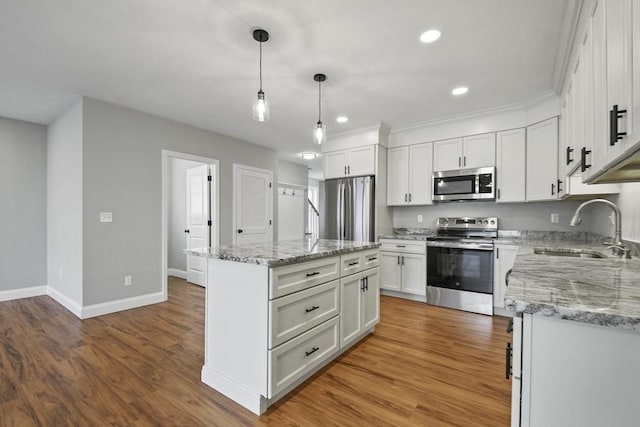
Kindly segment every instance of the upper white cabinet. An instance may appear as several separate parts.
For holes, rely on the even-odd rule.
[[[432,204],[431,184],[432,174],[432,142],[404,147],[395,148],[388,150],[387,181],[387,205],[423,205]]]
[[[331,152],[324,153],[324,175],[325,179],[338,178],[349,176],[375,175],[376,151],[376,145],[366,146]]]
[[[532,201],[553,200],[557,199],[557,179],[558,168],[557,164],[558,148],[558,117],[552,118],[530,126],[526,128],[526,136],[527,140],[526,147],[526,201]]]
[[[496,135],[497,155],[497,177],[496,202],[525,202],[526,148],[526,133],[524,128],[498,132]]]
[[[434,159],[433,170],[438,171],[491,166],[495,166],[495,153],[496,137],[494,132],[486,134],[476,135],[439,141],[434,142]]]

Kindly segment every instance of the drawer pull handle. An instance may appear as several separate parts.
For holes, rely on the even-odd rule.
[[[505,350],[505,379],[508,381],[510,377],[512,372],[512,354],[513,350],[511,346],[511,343],[507,343],[507,346]]]
[[[407,246],[405,245],[396,245],[396,247],[400,248],[404,248]]]
[[[377,257],[371,257],[373,258],[369,258],[368,261],[372,261],[377,260]]]
[[[310,273],[306,273],[306,276],[309,277],[315,276],[320,274],[320,272],[318,271],[317,271]]]
[[[313,347],[311,351],[305,351],[305,356],[307,357],[319,350],[319,347]]]
[[[305,309],[305,312],[308,313],[316,310],[319,309],[319,306],[312,306],[312,308],[309,308]]]
[[[352,262],[348,264],[348,266],[352,266],[360,264],[359,263],[359,261],[354,261],[356,262]]]

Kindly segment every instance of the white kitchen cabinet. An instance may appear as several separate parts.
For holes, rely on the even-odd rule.
[[[558,152],[558,118],[555,117],[527,127],[526,132],[527,141],[526,144],[527,160],[526,165],[526,201],[533,201],[554,200],[558,198],[557,194]]]
[[[459,169],[492,166],[496,165],[495,153],[496,137],[495,133],[483,134],[445,140],[434,142],[434,160],[433,167],[434,171],[454,170]]]
[[[361,336],[363,332],[369,329],[379,322],[379,268],[376,267],[341,279],[340,283],[341,293],[341,326],[340,339],[341,347],[344,347]]]
[[[526,187],[525,183],[526,173],[526,133],[524,128],[496,132],[497,160],[497,177],[496,202],[500,203],[513,202],[524,202],[526,198]]]
[[[370,145],[343,150],[324,153],[324,175],[325,179],[338,178],[352,176],[375,175],[376,151],[376,145]]]
[[[501,315],[509,315],[508,311],[504,309],[504,300],[507,287],[507,278],[510,272],[513,267],[518,250],[518,246],[514,245],[495,244],[494,253],[494,285],[493,289],[494,305],[494,313]]]
[[[425,205],[432,204],[432,191],[431,187],[433,158],[432,151],[432,142],[404,147],[395,148],[388,150],[387,180],[387,205]]]
[[[614,426],[619,427],[636,427],[640,418],[640,368],[640,333],[611,326],[604,326],[530,314],[522,314],[522,328],[514,321],[513,383],[512,414],[511,427],[579,426],[584,427]],[[516,366],[521,359],[522,366]]]
[[[380,268],[380,288],[384,290],[391,291],[393,296],[407,297],[413,299],[423,300],[426,295],[426,242],[422,241],[413,241],[390,239],[379,239],[382,244],[380,254],[381,259]]]

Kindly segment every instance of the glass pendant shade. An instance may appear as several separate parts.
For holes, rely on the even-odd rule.
[[[263,91],[258,91],[256,100],[253,105],[253,119],[261,122],[269,120],[269,107]]]
[[[314,129],[314,143],[319,144],[326,142],[326,126],[321,122],[323,121],[318,121],[315,128]]]

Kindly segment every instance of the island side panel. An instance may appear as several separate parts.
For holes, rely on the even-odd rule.
[[[224,390],[223,385],[231,386],[251,400],[258,399],[267,394],[267,362],[268,310],[268,266],[213,259],[208,259],[208,277],[206,293],[206,313],[205,326],[206,358],[203,370],[203,381],[214,388],[236,401],[243,400],[236,394],[230,395],[234,390]],[[217,377],[216,382],[210,379],[211,374]]]

